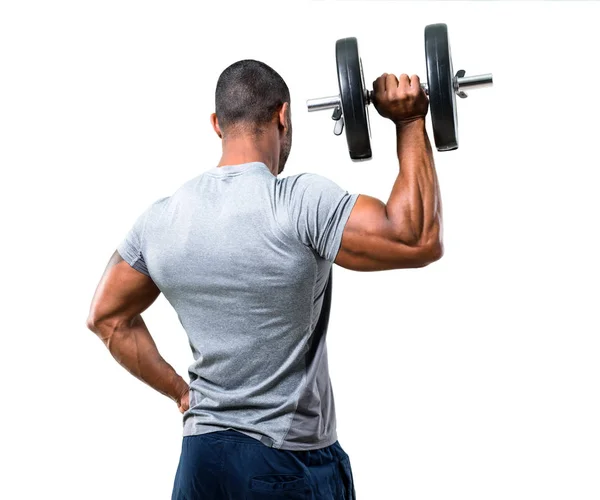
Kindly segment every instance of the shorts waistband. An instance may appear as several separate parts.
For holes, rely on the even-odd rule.
[[[260,445],[269,447],[273,447],[274,443],[272,439],[266,436],[263,436],[259,439],[252,437],[233,429],[228,429],[224,430],[214,431],[196,435],[187,436],[192,437],[196,436],[202,438],[217,439],[249,444]]]

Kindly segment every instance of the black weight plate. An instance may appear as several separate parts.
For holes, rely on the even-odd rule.
[[[340,93],[340,97],[348,147],[351,159],[356,161],[367,160],[372,157],[370,141],[370,130],[364,80],[361,61],[359,56],[357,38],[351,37],[338,40],[336,44],[336,54],[337,70]]]
[[[447,24],[432,24],[425,27],[425,48],[430,105],[435,143],[438,151],[450,151],[458,148],[458,126],[456,108],[456,97],[454,85],[454,78]]]

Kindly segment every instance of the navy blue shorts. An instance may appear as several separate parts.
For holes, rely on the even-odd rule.
[[[338,441],[327,447],[315,450],[299,451],[270,448],[259,441],[234,430],[227,430],[183,437],[180,459],[174,482],[171,500],[274,500],[279,499],[302,500],[355,500],[355,491],[349,457],[342,448]]]

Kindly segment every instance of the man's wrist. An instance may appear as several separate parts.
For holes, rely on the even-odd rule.
[[[400,122],[396,123],[397,151],[398,158],[401,163],[416,154],[420,155],[427,150],[427,135],[425,123],[425,117],[418,117],[412,120]]]
[[[177,374],[175,379],[174,384],[173,394],[169,395],[172,400],[179,404],[183,396],[189,389],[189,385],[181,376]]]
[[[423,129],[425,126],[425,116],[419,116],[410,119],[394,121],[394,123],[398,132],[402,132],[408,130]]]

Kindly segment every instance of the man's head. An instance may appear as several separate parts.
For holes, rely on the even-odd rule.
[[[241,60],[225,69],[218,79],[215,96],[216,112],[212,117],[213,126],[218,135],[225,141],[242,137],[265,143],[272,144],[278,157],[278,173],[282,172],[290,152],[292,141],[292,133],[289,90],[285,82],[277,72],[264,63],[253,60]]]

